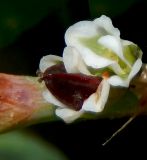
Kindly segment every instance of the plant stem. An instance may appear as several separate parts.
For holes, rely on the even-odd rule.
[[[38,77],[24,76],[19,76],[0,73],[0,132],[2,132],[15,128],[29,125],[46,121],[58,120],[54,113],[56,107],[46,102],[42,96],[42,93],[44,89],[44,83],[40,83],[38,80]],[[143,114],[147,114],[147,97],[146,99],[147,91],[147,65],[144,64],[140,72],[132,81],[129,88],[111,87],[109,96],[108,101],[103,112],[96,114],[89,113],[85,113],[81,118],[82,119],[105,118],[118,118],[126,116],[131,116]]]

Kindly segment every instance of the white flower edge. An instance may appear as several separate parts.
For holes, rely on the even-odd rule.
[[[67,108],[58,108],[55,110],[55,114],[59,117],[65,121],[63,122],[70,123],[71,123],[80,117],[81,117],[81,116],[84,112],[82,110],[78,111],[75,111],[71,109]]]
[[[50,91],[46,89],[47,90],[43,91],[43,94],[42,94],[45,100],[50,103],[55,105],[56,106],[60,106],[62,108],[68,108],[68,106],[67,106],[58,100],[57,100],[55,96],[54,97]]]
[[[76,49],[77,48],[71,47],[65,47],[64,51],[63,52],[63,61],[67,72],[70,73],[82,73],[88,75],[90,75],[90,73],[87,68],[86,65],[83,60],[81,56]]]
[[[129,84],[132,79],[139,71],[142,65],[142,61],[139,57],[134,64],[129,75],[128,75],[127,79],[124,79],[120,77],[115,75],[116,76],[111,76],[108,80],[108,82],[111,84],[109,85],[116,86],[129,87]]]
[[[58,63],[56,62],[62,62],[62,57],[61,57],[54,55],[45,55],[47,56],[43,56],[40,61],[39,68],[41,72],[44,72],[47,68],[52,66],[56,64]]]
[[[79,52],[80,55],[81,53],[82,58],[86,64],[86,65],[90,66],[94,68],[102,68],[110,65],[115,63],[114,61],[110,60],[96,54],[88,48],[82,45],[79,40],[81,38],[89,38],[94,37],[97,35],[101,37],[108,35],[114,36],[118,38],[119,40],[120,32],[117,28],[114,27],[110,18],[104,15],[103,15],[99,18],[98,18],[93,21],[81,21],[73,25],[68,28],[65,34],[65,41],[67,45],[67,46],[76,47]]]
[[[108,98],[109,94],[110,86],[107,80],[105,79],[103,79],[103,80],[100,84],[96,92],[89,96],[89,98],[85,100],[83,106],[82,105],[82,110],[86,111],[97,112],[101,112],[104,108]]]
[[[96,54],[88,48],[84,46],[80,45],[80,44],[79,42],[76,46],[76,47],[74,46],[77,50],[82,57],[83,60],[86,65],[93,68],[97,69],[99,68],[103,68],[111,65],[115,63],[115,61],[110,60],[98,55],[99,54]]]
[[[71,109],[67,106],[58,100],[56,98],[49,90],[45,89],[44,93],[43,91],[43,96],[46,101],[58,107],[57,108],[55,111],[55,114],[62,119],[67,123],[71,123],[72,122],[76,119],[78,118],[84,113],[88,111],[91,112],[101,112],[103,109],[107,101],[109,93],[110,87],[109,82],[108,84],[107,80],[103,79],[99,86],[98,87],[96,92],[92,94],[85,100],[81,109],[82,110],[76,111],[75,111]],[[45,70],[49,67],[48,66],[52,67],[51,66],[56,64],[55,62],[62,60],[62,58],[57,56],[49,55],[44,57],[43,57],[40,62],[40,65],[38,66],[42,67],[43,65],[43,70]],[[53,62],[52,62],[49,60],[50,58],[53,59]],[[39,69],[42,71],[42,68]],[[49,65],[46,64],[49,63]],[[46,68],[44,67],[45,65],[46,67]]]
[[[123,52],[123,47],[121,42],[122,42],[120,38],[114,36],[108,35],[104,36],[102,36],[98,41],[98,43],[106,47],[106,48],[110,49],[119,57],[130,67],[131,67],[131,66],[124,57]]]
[[[96,36],[94,35],[104,36],[108,34],[119,37],[120,33],[118,29],[113,27],[112,22],[110,18],[103,15],[99,18],[98,18],[93,21],[81,21],[73,25],[68,28],[65,34],[65,41],[67,45],[67,47],[72,47],[76,48],[79,53],[80,55],[81,53],[82,58],[86,64],[86,65],[90,66],[94,68],[100,68],[108,66],[116,62],[113,61],[105,58],[104,58],[101,56],[97,55],[92,51],[88,48],[82,45],[79,40],[81,38],[90,38]],[[105,23],[106,25],[106,26],[104,25]]]
[[[112,20],[108,17],[104,15],[100,16],[100,17],[95,19],[93,22],[95,25],[96,23],[96,25],[99,29],[100,30],[103,28],[105,31],[111,35],[118,37],[120,37],[120,33],[119,29],[114,27],[112,23]]]
[[[112,22],[110,18],[104,15],[102,15],[102,16],[98,18],[93,21],[81,21],[76,23],[68,28],[65,34],[65,41],[67,45],[72,46],[73,46],[75,42],[76,44],[75,40],[79,37],[86,37],[84,38],[92,37],[96,35],[97,35],[98,32],[101,37],[101,33],[103,35],[113,35],[119,37],[120,35],[120,30],[119,32],[118,28],[113,27],[113,26]]]
[[[69,46],[64,49],[63,55],[63,59],[66,70],[70,73],[78,73],[78,72],[89,75],[91,74],[88,70],[86,65],[83,60],[82,57],[76,49],[77,48],[71,47]],[[142,63],[141,58],[138,58],[132,67],[131,71],[127,77],[126,78],[122,78],[119,76],[115,75],[108,78],[108,83],[109,81],[110,85],[115,86],[128,87],[130,82],[135,75],[137,74],[140,69],[142,65]],[[122,72],[121,71],[121,69],[117,63],[114,63],[110,65],[116,73]],[[88,57],[89,63],[91,62],[92,63],[93,61],[93,67],[95,63],[95,67],[96,65],[97,60],[96,58],[98,57],[94,57],[89,55],[89,59]],[[123,42],[126,43],[130,43],[132,42],[126,41]]]
[[[140,55],[136,60],[132,66],[129,62],[124,56],[123,51],[123,47],[129,45],[137,45],[132,42],[127,40],[124,40],[120,38],[120,33],[118,29],[113,27],[112,22],[110,18],[103,15],[101,17],[96,19],[93,21],[81,21],[75,24],[68,28],[65,34],[65,41],[67,45],[67,47],[65,48],[71,47],[75,49],[78,54],[80,54],[81,58],[80,61],[83,60],[86,68],[91,67],[95,69],[110,67],[114,72],[117,75],[110,77],[109,81],[112,86],[117,86],[128,87],[131,80],[137,73],[140,69],[142,64],[141,59],[141,53]],[[97,43],[113,51],[120,59],[126,63],[126,64],[131,70],[126,77],[127,78],[122,78],[118,75],[124,75],[125,73],[118,63],[117,61],[111,60],[107,58],[105,58],[94,52],[89,48],[84,45],[80,42],[80,38],[91,38],[97,36],[95,35],[99,36],[100,34],[100,36],[97,41]],[[67,63],[69,62],[64,62]]]

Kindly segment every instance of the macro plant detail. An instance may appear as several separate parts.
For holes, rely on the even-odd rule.
[[[123,87],[129,87],[129,84],[132,79],[139,71],[142,65],[141,56],[142,58],[142,52],[137,45],[130,41],[121,39],[120,36],[120,31],[112,25],[111,19],[103,15],[101,17],[96,19],[93,21],[81,21],[75,24],[68,28],[65,34],[65,38],[66,46],[63,52],[63,58],[58,56],[50,55],[43,57],[40,62],[40,70],[43,75],[42,81],[43,79],[47,88],[43,93],[44,98],[49,102],[57,106],[58,106],[55,112],[57,116],[61,117],[65,122],[71,122],[81,116],[85,112],[92,112],[97,113],[103,111],[109,95],[109,91],[111,92],[110,86]]]
[[[63,55],[65,65],[68,71],[68,63],[70,63],[70,59],[71,55],[77,52],[83,61],[88,71],[86,73],[88,72],[93,75],[100,75],[106,71],[109,73],[109,83],[114,86],[119,86],[128,87],[131,80],[138,72],[142,65],[141,56],[142,58],[142,52],[137,45],[130,41],[121,39],[120,36],[120,31],[114,27],[110,18],[103,15],[101,17],[96,19],[93,21],[83,21],[79,22],[68,28],[65,34],[65,40],[67,47],[64,52]],[[73,72],[71,69],[69,72]],[[67,54],[69,56],[66,58]],[[65,59],[69,58],[68,60]],[[74,65],[74,60],[73,63]]]
[[[61,57],[50,54],[41,58],[39,66],[39,73],[37,77],[12,75],[0,73],[0,131],[2,132],[20,126],[24,126],[42,122],[63,119],[66,123],[70,123],[77,119],[110,118],[138,115],[147,113],[146,107],[147,105],[146,97],[147,91],[146,87],[147,81],[147,69],[146,64],[142,64],[142,51],[136,44],[130,41],[121,39],[120,36],[120,31],[114,27],[110,18],[103,15],[102,16],[92,21],[81,21],[69,27],[65,34],[65,38],[66,46],[63,50],[63,56]]]

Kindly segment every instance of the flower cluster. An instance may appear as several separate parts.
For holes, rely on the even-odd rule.
[[[40,70],[44,73],[46,69],[59,63],[63,63],[67,74],[76,74],[78,73],[84,75],[96,77],[101,77],[102,79],[101,83],[97,87],[96,91],[90,95],[84,101],[80,110],[77,111],[72,109],[65,104],[60,101],[47,89],[43,92],[44,98],[49,102],[57,106],[56,115],[60,117],[67,122],[71,122],[81,116],[84,112],[88,111],[93,112],[100,112],[103,110],[108,98],[110,87],[110,85],[115,86],[128,87],[131,80],[137,74],[143,64],[141,60],[142,56],[142,52],[137,45],[130,41],[121,39],[120,36],[120,31],[112,25],[111,19],[103,15],[101,17],[96,19],[93,21],[81,21],[73,25],[68,28],[65,34],[65,38],[66,46],[63,52],[63,57],[53,56],[55,55],[49,55],[42,58],[40,62]]]

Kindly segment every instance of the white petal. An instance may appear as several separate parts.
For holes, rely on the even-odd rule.
[[[70,73],[78,73],[80,72],[87,75],[90,75],[90,73],[87,68],[81,56],[76,49],[77,48],[71,47],[67,47],[64,49],[63,56],[63,61],[67,72]]]
[[[104,36],[99,39],[98,42],[99,43],[107,48],[112,50],[112,51],[116,53],[116,55],[120,57],[127,65],[131,67],[127,60],[124,58],[123,53],[122,47],[123,47],[121,43],[121,42],[120,38],[108,35],[106,36]]]
[[[114,72],[114,73],[119,74],[123,74],[124,72],[121,68],[118,63],[115,63],[111,65],[111,67]]]
[[[66,123],[70,123],[77,119],[78,118],[83,114],[83,111],[75,111],[71,109],[67,108],[59,108],[58,110],[57,108],[55,112],[57,116],[63,119]]]
[[[131,80],[139,71],[142,65],[142,62],[140,58],[138,58],[134,64],[130,73],[128,77],[129,80]]]
[[[117,37],[121,36],[120,35],[120,33],[118,29],[113,27],[112,22],[110,18],[103,15],[99,18],[98,18],[93,21],[81,21],[73,25],[68,28],[65,34],[65,41],[68,47],[69,46],[75,46],[76,48],[77,41],[79,44],[79,38],[89,38],[97,36],[99,37],[100,36],[109,35],[107,34],[113,35]]]
[[[47,69],[47,68],[52,66],[56,64],[58,64],[56,63],[62,61],[62,58],[58,56],[52,55],[48,55],[43,57],[42,58],[40,61],[39,67],[42,73],[43,72]]]
[[[74,39],[73,37],[73,41],[71,43],[73,44],[70,46],[76,48],[77,52],[79,52],[79,53],[82,57],[83,60],[86,65],[94,68],[102,68],[110,65],[116,62],[111,60],[110,60],[101,56],[100,56],[87,47],[83,46],[78,40],[79,39]]]
[[[108,82],[111,83],[109,84],[113,86],[117,86],[128,87],[129,85],[129,80],[127,79],[122,79],[121,77],[114,75],[116,76],[111,76],[108,80]]]
[[[63,108],[67,107],[67,106],[63,104],[63,103],[56,99],[56,97],[54,97],[50,91],[46,90],[43,92],[43,96],[46,101],[56,106],[62,107]]]
[[[86,111],[97,112],[101,112],[103,110],[108,98],[110,87],[109,82],[108,84],[107,80],[104,79],[99,86],[96,92],[94,93],[84,101],[82,108],[82,110]]]
[[[122,42],[123,46],[130,45],[134,44],[135,45],[133,42],[126,40],[122,40]]]
[[[101,68],[106,67],[116,62],[114,62],[114,61],[104,58],[91,51],[91,50],[85,47],[80,46],[79,48],[78,46],[78,50],[81,55],[83,59],[86,64],[87,65],[94,68]]]
[[[117,37],[121,36],[120,35],[120,30],[119,32],[118,28],[114,28],[114,27],[110,18],[104,15],[101,16],[101,17],[94,20],[94,22],[97,26],[98,33],[99,32],[103,32],[103,35],[107,35],[108,34],[113,35]]]
[[[99,43],[107,48],[112,50],[114,52],[121,58],[123,57],[123,53],[121,44],[120,39],[110,35],[105,35],[107,36],[103,36],[98,40],[98,44]]]
[[[108,81],[112,86],[117,86],[128,87],[131,80],[139,71],[142,65],[142,62],[140,58],[138,58],[134,64],[132,68],[130,73],[126,79],[120,78],[122,77],[116,76],[116,75],[109,78]]]
[[[96,26],[90,21],[81,21],[73,25],[68,28],[65,34],[65,41],[67,45],[73,46],[73,45],[78,38],[79,40],[79,37],[84,37],[82,38],[86,37],[85,38],[96,36],[97,34]]]

